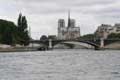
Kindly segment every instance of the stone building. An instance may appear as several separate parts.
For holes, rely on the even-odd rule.
[[[120,33],[120,23],[118,23],[114,25],[115,34],[116,33]]]
[[[76,27],[75,22],[75,20],[70,18],[70,12],[68,18],[68,24],[66,28],[65,25],[65,20],[63,19],[59,19],[58,22],[58,39],[63,40],[65,40],[76,39],[80,37],[80,27]]]
[[[109,34],[113,33],[117,33],[115,34],[120,33],[120,24],[115,24],[114,26],[107,24],[103,24],[99,26],[98,27],[95,33],[97,36],[97,37],[105,39],[107,38]]]

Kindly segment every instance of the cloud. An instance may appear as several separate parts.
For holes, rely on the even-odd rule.
[[[57,20],[60,18],[64,18],[66,21],[67,23],[67,12],[70,8],[72,18],[76,19],[76,20],[77,25],[80,25],[82,34],[93,33],[99,24],[104,23],[110,23],[112,24],[120,21],[120,16],[119,18],[120,11],[119,6],[120,8],[120,1],[118,0],[81,0],[60,0],[0,0],[0,18],[11,20],[17,23],[17,19],[19,12],[20,12],[24,13],[22,14],[28,17],[27,18],[29,26],[31,26],[32,30],[32,35],[34,38],[39,37],[44,34],[48,35],[51,34],[57,34]]]

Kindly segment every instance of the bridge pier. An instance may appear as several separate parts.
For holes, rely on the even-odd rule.
[[[104,38],[101,38],[100,41],[100,48],[104,48]]]
[[[53,48],[52,43],[52,39],[49,39],[49,47],[48,45],[49,49],[52,49]]]

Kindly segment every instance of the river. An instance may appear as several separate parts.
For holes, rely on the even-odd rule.
[[[120,80],[120,51],[114,50],[95,51],[93,50],[82,50],[74,49],[72,50],[60,50],[46,51],[26,52],[22,52],[0,53],[0,80]]]

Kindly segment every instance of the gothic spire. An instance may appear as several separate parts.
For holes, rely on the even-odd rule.
[[[70,9],[68,12],[68,28],[71,26],[70,21]]]

